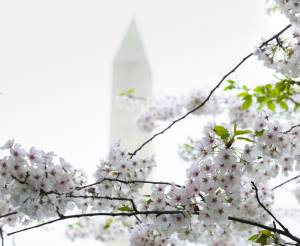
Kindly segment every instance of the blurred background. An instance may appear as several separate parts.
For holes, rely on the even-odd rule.
[[[205,1],[193,0],[112,0],[108,1],[100,0],[54,0],[50,1],[30,0],[0,1],[0,81],[1,143],[13,138],[27,148],[33,146],[48,151],[53,151],[64,158],[78,168],[84,169],[87,173],[92,174],[100,160],[106,156],[111,142],[113,102],[119,87],[113,87],[119,83],[122,89],[122,77],[120,73],[126,73],[126,66],[114,70],[120,49],[134,20],[142,52],[147,74],[139,76],[149,82],[153,94],[184,94],[196,88],[201,88],[208,93],[220,78],[247,54],[251,52],[263,36],[267,38],[280,30],[288,23],[281,15],[267,16],[264,0],[226,0]],[[177,147],[188,135],[199,136],[207,119],[190,117],[173,128],[167,133],[155,140],[151,152],[156,153],[159,166],[151,177],[156,180],[183,182],[186,165],[177,156]],[[52,226],[56,230],[50,232],[40,229],[25,232],[7,240],[7,244],[28,245],[82,245],[83,241],[71,242],[64,237],[64,227],[61,223]],[[237,71],[232,78],[249,85],[268,82],[274,79],[271,71],[266,69],[253,58]],[[133,46],[121,55],[123,60],[137,51]],[[137,145],[146,139],[147,135],[142,135],[137,141]],[[99,242],[88,241],[89,245],[100,245]]]

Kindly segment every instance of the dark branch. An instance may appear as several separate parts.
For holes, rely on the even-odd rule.
[[[291,127],[291,128],[284,132],[282,133],[285,134],[290,133],[292,130],[298,127],[300,127],[300,124],[298,124]]]
[[[4,246],[4,241],[3,230],[1,226],[0,228],[0,235],[1,241],[1,245]]]
[[[229,220],[238,222],[246,224],[251,225],[264,229],[277,233],[284,235],[286,232],[280,229],[277,229],[273,227],[267,226],[264,225],[250,220],[243,219],[230,216],[229,215],[228,220]]]
[[[114,213],[102,212],[96,213],[76,214],[72,215],[68,215],[58,216],[60,217],[46,222],[29,227],[16,231],[7,234],[8,236],[25,231],[32,229],[37,228],[60,221],[69,219],[86,217],[103,216],[109,216],[113,217],[122,216],[128,217],[140,215],[158,215],[156,216],[167,214],[181,214],[185,211],[176,211],[172,210],[174,211],[137,211],[131,212],[125,213],[127,212]]]
[[[300,178],[300,175],[298,175],[294,177],[289,179],[282,183],[272,188],[272,192],[273,191],[278,188],[290,182],[299,178]]]
[[[258,193],[258,189],[254,182],[251,182],[254,190],[255,190],[255,193],[256,199],[260,206],[275,220],[281,227],[285,232],[289,233],[289,230],[275,217],[271,211],[267,208],[266,207],[260,200]]]
[[[237,222],[254,226],[264,229],[280,234],[289,238],[298,243],[295,245],[299,245],[300,241],[300,238],[298,238],[294,236],[288,232],[284,231],[283,230],[268,226],[266,226],[262,224],[249,220],[237,218],[235,217],[229,216],[228,219],[229,220]]]
[[[94,186],[100,184],[105,181],[117,182],[125,184],[133,184],[137,183],[148,184],[154,184],[171,185],[175,185],[177,187],[181,188],[185,187],[177,184],[173,184],[168,182],[159,182],[153,181],[135,180],[127,180],[129,181],[119,179],[109,178],[103,178],[103,179],[94,183],[80,187],[76,187],[76,190],[80,190]]]
[[[28,186],[27,179],[29,177],[29,173],[27,173],[25,179],[23,180],[18,179],[18,178],[13,175],[11,175],[12,179],[13,179],[20,183],[21,184],[27,184]]]
[[[10,216],[17,214],[17,212],[15,211],[13,212],[11,212],[6,214],[0,215],[0,219]]]
[[[127,153],[130,157],[131,158],[135,155],[143,148],[149,143],[155,139],[158,136],[163,134],[168,130],[174,125],[180,121],[184,119],[191,114],[204,106],[210,99],[213,94],[221,85],[226,78],[233,73],[247,60],[254,55],[252,51],[251,53],[246,56],[235,66],[226,74],[225,74],[212,90],[211,90],[209,94],[206,98],[202,103],[179,118],[175,120],[169,125],[165,128],[159,132],[156,133],[151,137],[143,143],[135,150],[131,153]],[[289,24],[279,32],[261,44],[260,47],[261,48],[263,47],[271,41],[277,38],[284,32],[291,27],[291,24]]]
[[[74,195],[68,194],[65,196],[70,198],[74,198],[95,199],[102,199],[114,201],[126,201],[131,203],[133,211],[138,212],[137,208],[133,200],[134,199],[120,197],[116,197],[102,196],[86,195]]]

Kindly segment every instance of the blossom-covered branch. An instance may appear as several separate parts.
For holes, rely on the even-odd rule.
[[[129,153],[130,158],[131,158],[135,155],[143,148],[149,143],[155,139],[158,136],[163,134],[168,130],[174,125],[201,108],[202,107],[209,101],[213,94],[229,76],[235,72],[241,65],[251,57],[255,54],[252,52],[246,56],[235,66],[226,74],[225,74],[212,90],[210,92],[208,96],[198,105],[192,109],[182,116],[173,121],[172,123],[162,130],[156,133],[151,137],[148,139],[143,143],[136,149],[133,152]],[[267,40],[262,43],[259,47],[261,48],[268,44],[271,41],[277,38],[283,33],[291,27],[291,23],[284,28],[276,34],[271,37]]]
[[[245,99],[242,105],[238,99],[222,97],[223,103],[222,113],[228,113],[228,117],[213,119],[204,126],[203,133],[198,136],[195,134],[179,147],[179,155],[188,165],[184,174],[186,179],[181,183],[148,181],[149,175],[156,165],[155,156],[144,158],[139,157],[139,151],[158,136],[164,133],[191,114],[199,115],[198,112],[215,111],[206,109],[208,102],[214,100],[215,92],[227,78],[251,57],[255,55],[277,71],[285,72],[290,76],[295,75],[300,76],[300,34],[294,31],[289,43],[281,35],[292,26],[288,25],[279,32],[259,45],[255,52],[248,54],[219,81],[206,97],[196,92],[184,103],[177,103],[176,97],[167,97],[165,104],[158,100],[147,107],[144,119],[149,119],[149,115],[155,120],[166,121],[174,119],[172,123],[161,131],[155,134],[131,153],[120,143],[114,144],[106,157],[101,160],[94,173],[94,177],[89,177],[81,170],[76,169],[62,158],[58,158],[53,152],[47,152],[33,148],[26,150],[12,140],[7,142],[1,149],[0,172],[0,213],[0,227],[13,226],[22,226],[26,228],[11,232],[10,235],[68,219],[79,219],[79,224],[89,218],[100,219],[110,217],[102,226],[91,226],[90,230],[101,229],[101,233],[111,229],[116,220],[130,233],[131,246],[172,245],[185,241],[225,246],[243,245],[246,236],[259,227],[270,231],[255,235],[256,240],[260,235],[274,239],[271,243],[276,245],[281,240],[280,235],[287,236],[297,243],[299,239],[290,232],[274,215],[270,209],[275,197],[268,181],[281,175],[289,176],[292,171],[300,170],[300,131],[297,124],[286,131],[282,130],[287,123],[291,125],[289,117],[294,114],[289,111],[285,101],[287,97],[296,101],[296,90],[290,90],[288,83],[285,93],[277,93],[278,88],[268,84],[260,88],[264,93],[256,93],[257,103],[265,103],[271,111],[275,111],[274,101],[286,109],[287,119],[283,120],[284,114],[276,114],[272,112],[259,112],[251,107],[252,99],[247,87],[241,96]],[[300,13],[300,8],[291,7],[292,0],[282,7],[294,26]],[[89,232],[82,232],[81,226],[70,226],[69,235],[89,234]],[[141,100],[130,95],[127,97],[147,104],[148,99]],[[270,215],[273,221],[273,227],[263,226],[270,221]],[[241,218],[246,214],[252,217],[250,222]],[[150,120],[150,124],[143,129],[152,129],[154,123]],[[296,79],[291,78],[291,83],[298,83]],[[257,202],[263,208],[258,210]],[[148,189],[141,189],[146,185]],[[41,220],[46,222],[37,224]]]
[[[296,242],[295,246],[296,245],[300,245],[300,238],[299,238],[292,234],[290,232],[276,217],[261,201],[259,197],[258,189],[254,182],[251,182],[254,190],[255,192],[255,196],[258,203],[263,209],[265,211],[279,224],[282,229],[283,230],[276,228],[276,227],[275,221],[274,223],[274,227],[266,226],[260,223],[255,222],[250,220],[238,218],[230,216],[228,218],[229,220],[245,224],[250,225],[267,230],[286,237]],[[279,245],[287,245],[290,243],[285,243],[283,244],[279,243]],[[281,239],[277,239],[275,240],[279,240]],[[271,234],[268,235],[271,236]]]
[[[258,190],[258,189],[254,182],[251,182],[254,190],[255,190],[255,196],[257,201],[262,208],[275,220],[286,233],[289,233],[289,230],[276,218],[273,214],[261,201],[259,197]]]

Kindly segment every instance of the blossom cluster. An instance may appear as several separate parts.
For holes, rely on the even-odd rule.
[[[93,233],[94,237],[101,240],[109,240],[116,231],[129,232],[131,245],[179,245],[185,241],[196,242],[204,242],[209,245],[215,245],[225,240],[232,246],[234,241],[242,245],[241,238],[253,232],[253,228],[242,224],[229,222],[227,218],[231,215],[242,216],[246,214],[256,221],[264,223],[268,220],[263,210],[258,210],[258,206],[250,181],[255,181],[259,190],[259,198],[270,209],[273,202],[273,194],[268,185],[270,179],[282,174],[287,175],[294,170],[299,170],[300,152],[300,129],[296,127],[285,132],[281,123],[270,119],[269,115],[263,114],[248,122],[246,130],[238,130],[237,121],[232,120],[233,124],[222,126],[211,123],[204,127],[202,137],[198,140],[191,139],[180,148],[180,154],[189,164],[186,173],[186,180],[183,185],[161,182],[154,182],[149,195],[144,195],[138,190],[144,186],[152,169],[156,165],[154,157],[146,158],[128,155],[128,150],[118,143],[113,145],[107,157],[100,163],[95,173],[95,183],[86,185],[87,178],[82,171],[76,170],[60,157],[57,164],[53,154],[32,148],[28,151],[12,141],[7,142],[2,148],[4,153],[0,163],[0,175],[1,193],[0,208],[2,214],[13,211],[19,212],[0,221],[5,225],[25,224],[30,221],[50,218],[67,214],[75,208],[83,213],[91,211],[113,213],[122,211],[126,213],[136,213],[136,217],[102,226],[101,237],[97,232]],[[96,227],[88,226],[99,222],[83,219],[67,230],[70,238],[84,237]],[[124,230],[119,227],[125,224]]]
[[[123,205],[130,204],[129,198],[133,196],[142,185],[139,183],[134,183],[126,185],[118,182],[114,182],[105,179],[120,179],[123,181],[127,181],[139,179],[145,180],[155,164],[153,157],[146,159],[135,157],[128,160],[127,151],[118,144],[112,146],[111,152],[106,160],[101,162],[96,171],[95,175],[96,181],[100,181],[97,185],[85,188],[87,177],[81,170],[76,170],[61,157],[55,163],[55,154],[52,152],[47,153],[34,147],[27,151],[18,144],[13,141],[8,141],[3,147],[3,156],[0,161],[0,187],[1,191],[0,208],[1,215],[15,211],[17,214],[3,218],[0,223],[11,225],[25,224],[31,221],[56,217],[76,208],[83,212],[88,210],[105,211],[112,211],[116,210]],[[114,197],[115,195],[116,199],[108,199]]]
[[[257,47],[254,53],[258,58],[260,60],[262,60],[265,66],[275,70],[276,72],[293,77],[297,77],[300,73],[300,65],[299,61],[300,55],[300,42],[299,38],[300,14],[300,4],[299,0],[273,0],[277,5],[279,9],[290,21],[292,25],[292,32],[289,33],[289,35],[283,35],[276,37],[274,41],[264,45]],[[262,45],[265,41],[264,39]]]
[[[299,26],[300,20],[300,1],[298,0],[274,0],[275,2],[278,6],[281,12],[285,14],[286,16],[290,21],[292,23],[296,26]]]
[[[267,45],[257,47],[254,53],[257,57],[257,58],[263,62],[264,66],[273,69],[278,73],[290,76],[291,77],[297,77],[300,72],[300,65],[299,61],[300,53],[300,41],[299,36],[300,36],[299,32],[296,28],[289,37],[282,38],[277,37],[276,41],[271,42]],[[266,41],[264,40],[261,42],[263,43]]]
[[[103,241],[116,241],[115,235],[118,235],[118,240],[123,240],[128,238],[128,228],[134,225],[135,222],[127,218],[121,218],[119,219],[115,218],[111,218],[105,219],[97,217],[85,217],[80,219],[75,223],[68,225],[66,232],[66,236],[72,241],[79,239],[84,239],[88,237],[92,237],[96,240]]]
[[[62,158],[55,162],[55,156],[53,152],[44,152],[33,147],[28,151],[22,148],[20,144],[15,143],[10,139],[2,148],[3,152],[8,151],[8,155],[4,155],[0,162],[0,170],[1,214],[5,214],[13,211],[17,211],[17,215],[6,217],[1,223],[12,225],[16,223],[26,223],[30,220],[39,220],[44,218],[57,216],[57,208],[61,213],[73,207],[67,198],[55,195],[58,193],[68,193],[73,191],[78,186],[84,185],[86,181],[85,174],[81,171],[74,168]]]

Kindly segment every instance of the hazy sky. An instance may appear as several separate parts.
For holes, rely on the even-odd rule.
[[[84,168],[90,171],[94,170],[99,160],[104,157],[109,147],[109,108],[113,58],[131,19],[135,17],[153,73],[154,90],[161,93],[179,93],[198,87],[210,90],[221,76],[243,57],[249,53],[262,37],[267,37],[283,28],[287,22],[284,18],[270,17],[265,14],[264,0],[216,0],[212,1],[190,0],[138,0],[134,1],[122,0],[86,0],[16,1],[0,1],[0,84],[1,126],[0,143],[12,138],[27,147],[34,146],[47,150],[52,150],[78,167]],[[157,151],[159,162],[164,163],[164,171],[178,166],[178,170],[184,170],[186,166],[175,158],[178,144],[191,132],[189,126],[199,124],[192,117],[155,142],[157,146],[165,146]],[[271,74],[253,59],[234,76],[246,83],[260,83],[272,78]],[[49,245],[57,242],[61,245],[82,245],[60,241],[62,236],[55,236],[51,233],[43,233],[41,239],[37,230],[14,237],[17,245],[24,245],[25,240],[30,240],[30,245]],[[171,181],[177,177],[172,177],[166,172],[162,172],[160,178],[167,178]]]

